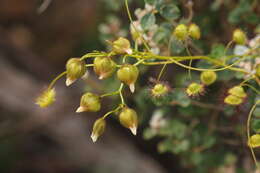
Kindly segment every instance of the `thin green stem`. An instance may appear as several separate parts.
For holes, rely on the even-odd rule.
[[[259,99],[257,102],[256,100],[256,102],[251,109],[248,116],[247,123],[247,138],[249,142],[250,139],[250,135],[251,137],[250,132],[250,124],[252,117],[254,111],[258,103],[259,105],[260,101]],[[253,148],[252,149],[251,145],[248,145],[250,149],[253,159],[257,168],[258,170],[259,168],[255,154]]]
[[[259,95],[260,95],[260,91],[256,89],[256,88],[251,85],[247,84],[243,84],[243,86],[246,86],[250,88]]]
[[[123,106],[121,103],[118,107],[113,110],[110,111],[105,114],[102,118],[104,119],[111,114],[119,111]]]
[[[166,68],[167,64],[165,63],[160,71],[160,72],[157,78],[157,81],[159,81],[162,75]]]
[[[65,71],[61,73],[57,76],[57,77],[52,80],[48,87],[48,89],[51,89],[57,81],[61,78],[66,74],[68,73]]]
[[[124,84],[122,82],[119,89],[119,93],[122,105],[126,105],[125,104],[124,98],[122,94],[122,90],[124,86]]]

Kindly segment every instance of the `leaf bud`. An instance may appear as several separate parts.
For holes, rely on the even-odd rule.
[[[196,96],[202,94],[204,92],[204,88],[203,85],[193,82],[194,83],[192,83],[187,87],[186,92],[188,95],[189,96]]]
[[[235,31],[234,29],[233,36],[233,41],[238,44],[244,45],[246,42],[247,38],[244,32],[240,29],[236,29]]]
[[[101,106],[100,99],[98,95],[91,93],[87,92],[89,93],[86,93],[81,97],[80,106],[76,111],[78,113],[87,111],[90,112],[96,112],[100,110]]]
[[[68,86],[70,85],[78,79],[82,77],[86,72],[86,70],[85,61],[81,61],[79,58],[72,58],[68,60],[66,66],[67,76],[66,85]]]
[[[123,109],[119,116],[119,120],[122,126],[123,126],[130,129],[132,133],[132,134],[136,135],[137,131],[138,121],[137,114],[133,109],[127,108],[123,108]]]
[[[260,147],[260,134],[254,134],[256,135],[252,135],[249,140],[248,142],[248,146],[253,148]]]
[[[185,40],[187,37],[189,33],[188,34],[188,29],[186,25],[184,24],[180,24],[177,26],[176,27],[173,33],[176,38],[180,40]]]
[[[47,107],[55,102],[55,99],[56,93],[54,88],[50,89],[48,89],[43,92],[36,100],[36,104],[40,106],[42,108],[43,108]]]
[[[112,43],[113,47],[113,52],[117,53],[118,54],[132,54],[132,51],[130,43],[126,38],[121,37],[119,38]]]
[[[201,35],[200,29],[198,25],[194,24],[191,24],[188,29],[189,36],[194,39],[198,39],[196,40],[200,39]]]
[[[96,57],[94,61],[94,70],[97,75],[99,75],[99,79],[103,79],[111,76],[114,72],[116,68],[116,64],[111,58],[105,57]]]
[[[134,92],[135,88],[135,83],[138,77],[139,73],[139,71],[137,67],[133,65],[128,64],[123,66],[117,71],[117,76],[119,80],[127,84],[129,87],[132,93]]]
[[[102,118],[100,118],[96,120],[93,126],[92,135],[91,133],[91,138],[93,142],[96,142],[99,137],[104,133],[106,125],[106,121]]]
[[[239,86],[236,86],[228,90],[228,93],[232,95],[236,96],[240,98],[245,98],[247,95],[244,90],[243,87]]]
[[[203,71],[200,76],[201,82],[206,85],[210,85],[215,82],[217,78],[217,74],[213,71]]]
[[[228,95],[224,100],[225,103],[231,105],[238,105],[242,103],[243,101],[243,99],[234,95]]]

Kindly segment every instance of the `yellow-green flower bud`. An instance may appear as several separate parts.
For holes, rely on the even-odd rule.
[[[260,147],[260,134],[254,134],[256,135],[252,135],[249,140],[248,142],[248,146],[253,148]]]
[[[192,83],[187,87],[186,92],[189,96],[196,96],[204,92],[204,88],[203,85],[199,84],[194,82],[195,83]]]
[[[132,51],[130,43],[128,40],[122,37],[120,37],[120,38],[113,42],[113,52],[114,52],[118,54],[132,54]]]
[[[123,109],[119,116],[119,120],[122,126],[123,126],[130,129],[133,134],[136,135],[137,131],[138,121],[137,113],[132,109],[128,108],[123,108]]]
[[[225,103],[227,104],[234,105],[238,105],[242,103],[243,101],[243,99],[234,95],[228,95],[224,100]]]
[[[198,40],[199,38],[200,40],[201,34],[200,29],[198,25],[194,24],[192,24],[190,25],[188,30],[189,34],[190,37]]]
[[[96,57],[94,61],[94,70],[97,75],[99,75],[99,79],[103,79],[111,76],[114,72],[116,68],[116,64],[111,58],[105,57]]]
[[[228,90],[228,93],[232,95],[236,96],[240,98],[245,98],[247,95],[244,90],[243,87],[239,86],[236,86]]]
[[[169,87],[168,86],[161,83],[156,84],[152,89],[151,92],[153,96],[158,97],[162,96],[168,93],[169,91]]]
[[[134,93],[135,87],[135,83],[138,77],[139,73],[139,71],[137,67],[133,65],[127,64],[120,68],[117,72],[117,76],[119,80],[127,84],[129,87],[132,93],[133,91]]]
[[[200,78],[202,83],[206,85],[209,85],[215,82],[217,78],[217,74],[213,71],[205,71],[201,73]]]
[[[78,79],[82,77],[86,72],[86,69],[85,62],[80,60],[79,58],[72,58],[68,60],[66,66],[67,76],[66,85],[68,86],[70,85]]]
[[[102,118],[100,118],[96,120],[93,126],[93,128],[91,136],[93,142],[96,142],[99,137],[104,133],[106,125],[106,121]]]
[[[78,113],[87,111],[90,112],[96,112],[100,110],[101,106],[100,99],[98,95],[91,93],[86,93],[81,97],[80,106],[76,111]]]
[[[257,64],[256,69],[256,74],[259,78],[260,76],[260,64]]]
[[[56,94],[54,87],[53,89],[48,89],[43,92],[36,100],[36,104],[40,106],[42,108],[48,107],[50,105],[54,103]]]
[[[238,29],[236,29],[233,33],[233,41],[238,44],[244,45],[246,42],[247,38],[245,34],[242,30]]]
[[[189,32],[188,34],[188,29],[186,25],[182,24],[179,24],[175,29],[173,33],[176,38],[180,40],[185,40],[188,36]]]

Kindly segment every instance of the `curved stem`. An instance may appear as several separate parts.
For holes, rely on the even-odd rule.
[[[65,71],[63,72],[57,76],[57,77],[53,79],[51,83],[49,84],[48,89],[51,89],[58,80],[66,74],[67,74],[67,71]]]

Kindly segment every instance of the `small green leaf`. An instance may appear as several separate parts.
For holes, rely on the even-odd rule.
[[[149,30],[149,28],[150,28],[155,24],[156,20],[155,15],[153,13],[149,13],[145,15],[144,15],[141,20],[141,25],[144,30]]]
[[[175,5],[173,4],[169,4],[171,5],[166,5],[161,8],[160,13],[165,19],[170,20],[175,20],[179,18],[180,16],[180,12],[179,8]]]

